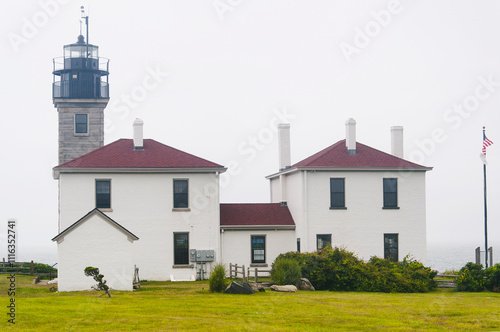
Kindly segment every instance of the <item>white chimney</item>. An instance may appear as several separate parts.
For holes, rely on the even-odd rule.
[[[403,127],[401,126],[394,126],[392,127],[391,128],[391,154],[397,157],[402,158],[404,157],[403,150]]]
[[[133,136],[134,150],[143,150],[143,124],[144,124],[142,120],[137,118],[134,122],[133,125]]]
[[[290,138],[290,124],[278,124],[278,133],[279,155],[279,165],[280,171],[285,169],[291,166]]]
[[[355,155],[356,153],[356,121],[352,118],[351,118],[346,121],[345,126],[346,124],[346,147],[350,155]]]

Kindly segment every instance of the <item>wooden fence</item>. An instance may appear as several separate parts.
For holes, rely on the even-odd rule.
[[[53,272],[45,273],[34,273],[34,265],[33,261],[29,262],[12,262],[0,261],[0,274],[6,274],[13,273],[17,275],[22,275],[39,276],[39,277],[43,276],[47,276],[51,279],[57,277],[57,269]],[[26,264],[31,264],[27,268],[22,266]]]
[[[259,277],[269,277],[271,270],[266,270],[255,268],[247,267],[245,270],[245,265],[229,264],[229,277],[232,279],[241,279],[245,282],[251,282],[252,275],[255,283],[259,282]]]
[[[438,284],[438,288],[454,288],[457,286],[456,285],[455,281],[457,277],[458,279],[458,275],[454,275],[438,274],[435,278]]]

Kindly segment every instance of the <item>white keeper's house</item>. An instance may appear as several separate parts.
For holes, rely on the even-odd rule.
[[[138,118],[133,125],[133,139],[123,139],[104,145],[104,110],[109,100],[108,61],[98,56],[98,46],[87,44],[81,35],[76,43],[64,46],[64,57],[54,60],[53,100],[59,116],[59,165],[53,168],[53,176],[59,183],[59,210],[58,233],[53,239],[58,245],[59,291],[87,290],[96,282],[82,273],[87,266],[98,267],[112,289],[131,291],[135,268],[139,268],[140,278],[150,280],[192,280],[208,277],[214,264],[218,262],[269,268],[278,254],[290,251],[315,251],[330,243],[334,246],[344,246],[366,260],[375,255],[401,261],[407,254],[426,263],[426,223],[425,174],[430,168],[403,160],[402,127],[392,127],[392,155],[356,142],[355,121],[350,118],[346,123],[346,138],[299,162],[291,165],[290,150],[290,125],[279,124],[279,172],[268,176],[272,202],[255,204],[220,204],[219,175],[227,170],[224,166],[176,149],[151,139],[143,139],[143,123]]]

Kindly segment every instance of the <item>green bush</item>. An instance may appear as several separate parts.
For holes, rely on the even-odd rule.
[[[301,269],[299,263],[295,260],[289,258],[279,257],[272,263],[271,277],[274,283],[278,285],[294,285],[299,288],[301,281]]]
[[[498,263],[493,266],[489,268],[486,269],[484,274],[486,278],[484,286],[490,291],[499,292],[500,290],[500,263]]]
[[[457,279],[457,291],[479,292],[484,290],[484,273],[483,268],[481,264],[476,264],[469,261],[465,266],[461,268],[459,272],[459,276]]]
[[[209,279],[209,288],[210,292],[217,292],[219,293],[224,291],[227,286],[228,283],[226,277],[226,269],[224,265],[219,263],[215,265]]]
[[[283,258],[295,260],[301,268],[302,276],[309,279],[314,287],[318,290],[345,291],[395,292],[427,292],[436,288],[437,284],[433,279],[437,273],[419,262],[406,257],[402,262],[393,262],[373,256],[368,263],[366,263],[344,248],[333,248],[329,246],[314,253],[305,253],[291,252],[278,256],[277,260]]]
[[[369,281],[367,291],[396,292],[408,293],[417,292],[429,292],[437,287],[437,283],[434,279],[438,271],[434,271],[417,261],[412,259],[407,256],[401,262],[393,262],[376,257],[372,257],[367,264],[369,273],[367,276]]]

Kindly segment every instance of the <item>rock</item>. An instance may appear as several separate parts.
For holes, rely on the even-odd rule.
[[[254,283],[250,283],[252,284],[249,284],[253,291],[256,292],[265,292],[265,288],[261,285]]]
[[[250,287],[248,283],[246,283],[238,281],[233,281],[226,289],[223,293],[230,294],[254,294],[254,290]]]
[[[285,285],[283,286],[273,285],[269,288],[271,288],[271,290],[279,292],[297,292],[297,287],[293,285]]]
[[[58,284],[58,279],[56,278],[52,280],[47,282],[49,284]]]
[[[299,288],[300,290],[311,291],[315,291],[315,289],[312,285],[310,281],[306,278],[301,278],[301,284]]]
[[[38,275],[37,277],[33,279],[32,284],[38,284],[40,281],[40,279]]]

